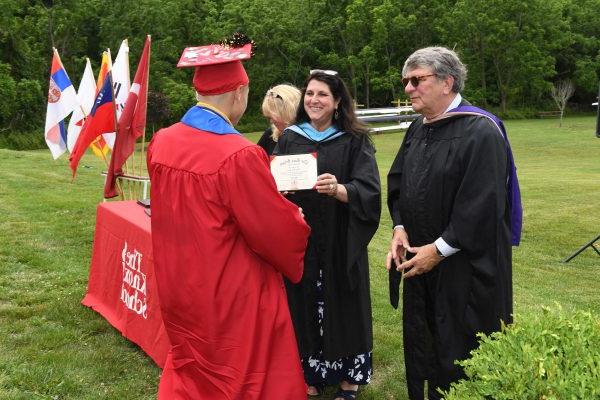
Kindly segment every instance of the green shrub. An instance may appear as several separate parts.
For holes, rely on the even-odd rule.
[[[0,133],[0,148],[5,148],[15,150],[32,150],[45,148],[47,146],[44,137],[43,127],[37,131],[27,132],[5,131]]]
[[[188,83],[180,83],[165,77],[162,81],[162,93],[166,96],[167,102],[167,106],[169,110],[169,118],[165,121],[157,121],[157,123],[162,123],[163,126],[178,122],[189,109],[196,104],[195,96],[193,86]]]
[[[270,122],[262,115],[260,111],[256,112],[247,111],[242,118],[236,128],[241,133],[262,132],[270,126]]]
[[[508,399],[530,400],[600,399],[600,319],[587,312],[566,312],[559,308],[555,309],[543,308],[541,312],[528,314],[516,319],[514,324],[504,328],[503,332],[496,332],[489,336],[481,335],[481,346],[473,352],[471,358],[460,363],[465,369],[468,378],[455,383],[445,395],[445,400]]]
[[[520,119],[530,119],[536,117],[536,112],[534,109],[524,108],[516,108],[514,109],[510,109],[503,112],[499,110],[497,111],[496,115],[503,120]]]
[[[17,96],[16,87],[16,83],[11,75],[11,66],[0,62],[0,97],[2,100],[0,103],[0,126],[7,125],[10,120],[15,108],[15,100]]]

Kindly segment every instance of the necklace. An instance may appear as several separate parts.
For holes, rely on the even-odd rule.
[[[216,113],[223,118],[232,126],[234,126],[233,125],[227,116],[221,111],[216,107],[210,104],[202,102],[198,102],[197,105],[198,106],[209,109]]]

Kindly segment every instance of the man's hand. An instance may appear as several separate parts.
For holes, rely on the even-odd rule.
[[[394,229],[393,236],[391,243],[390,250],[387,254],[386,261],[386,268],[389,272],[392,266],[392,260],[395,268],[398,269],[402,262],[406,261],[406,250],[410,247],[406,231],[402,228]]]
[[[434,243],[431,243],[424,246],[407,248],[408,251],[416,255],[408,261],[406,261],[397,267],[397,270],[408,271],[404,274],[404,278],[408,278],[428,272],[434,268],[438,263],[445,258],[438,255]]]

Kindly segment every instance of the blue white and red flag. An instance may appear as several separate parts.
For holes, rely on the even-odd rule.
[[[45,127],[45,139],[54,159],[56,159],[66,151],[66,130],[64,126],[64,120],[75,108],[78,104],[75,90],[63,66],[58,53],[56,49],[53,49],[53,56],[49,82],[48,100]]]

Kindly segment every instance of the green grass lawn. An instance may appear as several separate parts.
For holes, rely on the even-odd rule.
[[[85,293],[93,235],[96,205],[102,200],[103,162],[88,154],[82,160],[76,181],[72,184],[66,156],[54,162],[48,151],[19,152],[0,149],[0,399],[155,399],[160,371],[144,353],[125,339],[100,316],[79,303]],[[508,121],[506,125],[516,159],[524,204],[524,230],[521,246],[514,250],[514,294],[516,318],[539,310],[540,305],[560,304],[566,309],[587,309],[600,316],[600,257],[589,248],[568,264],[560,263],[563,259],[600,233],[600,140],[594,136],[595,119],[591,117],[567,118],[559,129],[557,119]],[[390,236],[391,221],[384,207],[380,228],[370,246],[371,273],[375,344],[373,381],[361,394],[361,399],[406,399],[401,332],[401,312],[392,309],[388,302],[387,279],[384,262]],[[403,133],[374,136],[384,192],[387,172],[400,144]],[[249,139],[256,141],[259,134],[251,134]]]

